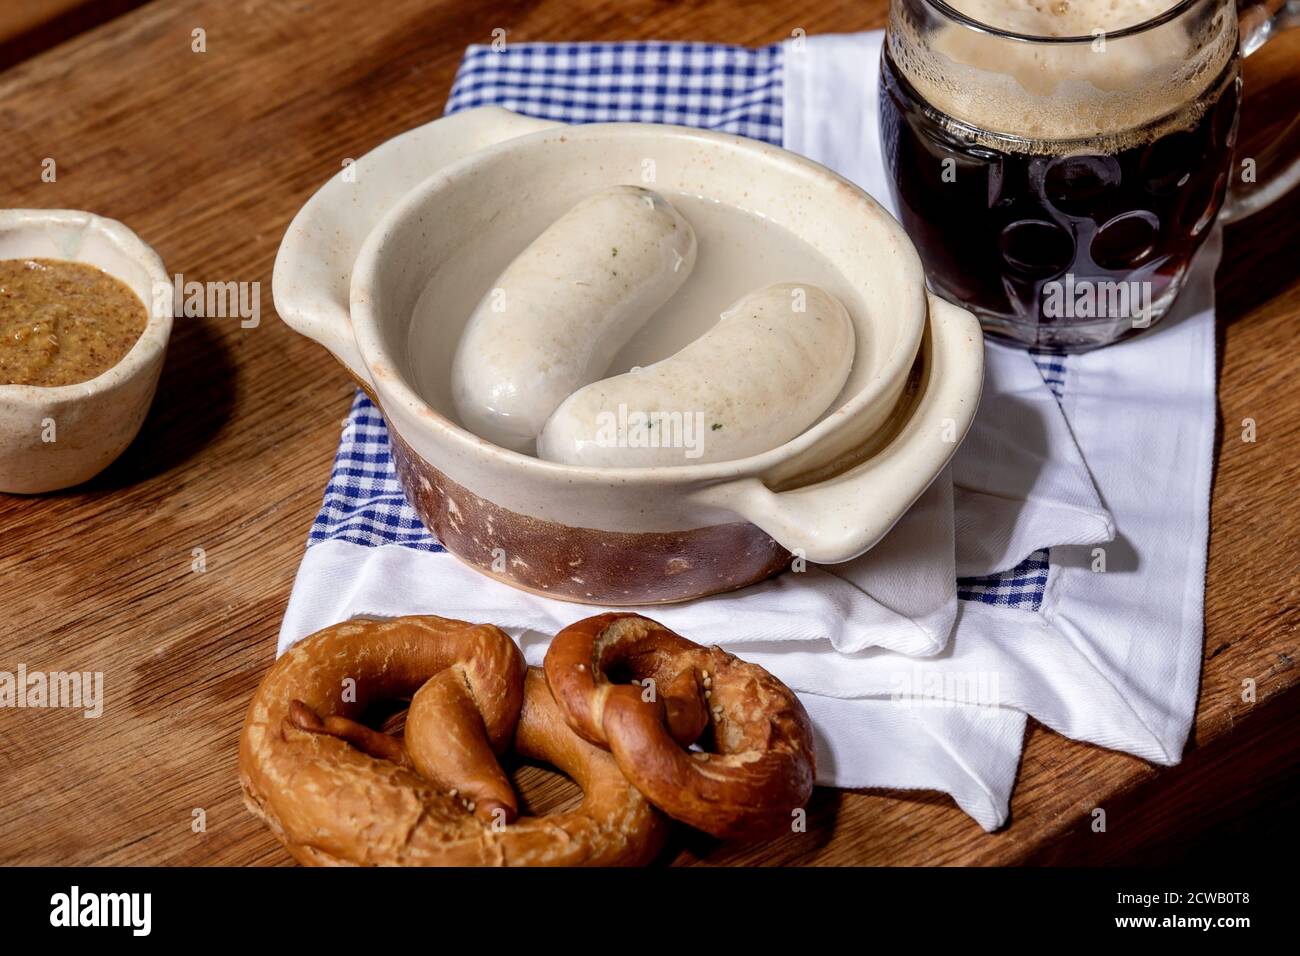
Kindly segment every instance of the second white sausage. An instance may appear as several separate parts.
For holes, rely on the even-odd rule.
[[[659,362],[588,385],[570,396],[551,416],[538,439],[538,456],[551,461],[597,467],[644,467],[734,460],[772,449],[799,435],[823,414],[843,388],[852,366],[856,345],[853,324],[844,306],[833,296],[816,286],[785,282],[746,295],[725,312],[717,324],[681,351]]]

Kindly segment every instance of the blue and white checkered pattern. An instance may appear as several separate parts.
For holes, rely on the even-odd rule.
[[[573,123],[613,121],[661,122],[695,126],[743,135],[780,145],[782,138],[782,45],[776,44],[758,49],[712,44],[642,42],[587,44],[507,44],[499,51],[485,45],[468,48],[448,99],[447,113],[493,103],[535,117]],[[359,392],[346,422],[322,507],[309,534],[309,546],[329,539],[369,546],[396,544],[424,551],[443,551],[406,502],[390,457],[387,431],[377,408]],[[963,599],[1036,611],[1042,600],[1048,572],[1048,553],[1040,550],[1012,570],[992,577],[959,579],[958,594]],[[1040,353],[1033,355],[1045,380],[1059,399],[1065,384],[1066,364],[1062,356]]]
[[[390,455],[386,425],[378,409],[362,392],[358,391],[346,419],[322,506],[309,533],[308,546],[327,540],[341,540],[367,546],[394,544],[432,552],[445,550],[424,526],[406,500]]]
[[[569,123],[633,121],[687,125],[742,135],[780,145],[782,129],[782,48],[780,43],[754,50],[730,45],[653,42],[625,43],[543,44],[505,44],[499,51],[490,46],[472,45],[464,56],[448,100],[447,113],[484,105],[498,105],[530,116]]]
[[[1029,353],[1036,365],[1046,384],[1059,403],[1064,395],[1067,368],[1067,362],[1068,356],[1062,353],[1038,349],[1033,349]]]

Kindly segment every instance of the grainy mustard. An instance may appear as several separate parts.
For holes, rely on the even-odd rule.
[[[46,259],[0,259],[0,384],[59,386],[88,381],[120,362],[144,331],[149,317],[144,303],[125,283],[96,267],[76,262]]]

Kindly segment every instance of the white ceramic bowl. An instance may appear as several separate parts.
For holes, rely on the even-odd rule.
[[[145,330],[127,354],[114,366],[87,382],[61,386],[0,385],[0,492],[32,494],[62,489],[90,479],[117,458],[136,436],[152,402],[172,325],[172,297],[158,305],[155,289],[170,289],[170,280],[158,255],[121,222],[76,210],[0,209],[0,259],[31,258],[61,259],[94,265],[121,280],[139,296],[150,313]]]
[[[788,565],[791,553],[825,564],[852,559],[876,542],[944,467],[973,416],[982,377],[982,343],[977,323],[963,310],[927,298],[919,259],[901,227],[860,189],[813,162],[756,141],[688,128],[627,124],[570,127],[523,119],[498,108],[466,112],[406,134],[358,161],[353,184],[336,177],[303,208],[283,242],[273,278],[277,310],[290,325],[328,346],[379,404],[388,424],[398,470],[413,506],[446,547],[473,566],[519,587],[571,600],[602,604],[642,604],[686,599],[751,583]],[[795,439],[762,454],[736,461],[638,469],[585,468],[548,462],[494,446],[457,425],[444,376],[468,309],[438,307],[440,287],[455,272],[460,304],[489,289],[500,269],[550,221],[583,197],[608,185],[639,182],[646,157],[655,159],[657,191],[705,196],[782,226],[822,254],[844,279],[863,348],[838,408]],[[420,330],[421,349],[410,349],[413,320],[436,326]],[[429,176],[415,184],[413,162]],[[342,284],[350,276],[350,296],[341,302]]]

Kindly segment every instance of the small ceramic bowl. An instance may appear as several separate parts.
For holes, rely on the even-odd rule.
[[[90,381],[63,386],[0,385],[0,492],[31,494],[63,489],[88,480],[113,462],[136,437],[153,399],[173,321],[171,294],[162,301],[155,291],[172,287],[160,257],[121,222],[76,210],[0,209],[0,259],[33,258],[61,259],[93,265],[121,280],[138,295],[150,314],[144,332],[121,361]]]
[[[971,423],[982,381],[982,338],[969,313],[927,296],[918,256],[899,224],[859,188],[813,162],[756,141],[689,128],[632,124],[564,127],[485,107],[415,129],[358,160],[349,180],[337,176],[309,201],[286,233],[273,275],[277,311],[288,324],[329,348],[380,406],[388,425],[397,470],[412,506],[447,549],[472,566],[515,587],[567,600],[604,605],[637,605],[684,600],[751,584],[788,566],[793,553],[817,564],[849,561],[877,542],[942,470]],[[604,186],[638,182],[648,156],[656,162],[656,190],[699,196],[746,211],[757,228],[781,227],[819,252],[842,277],[863,348],[836,407],[796,439],[742,460],[652,468],[593,468],[556,464],[495,446],[458,425],[445,374],[473,300],[549,220]]]

